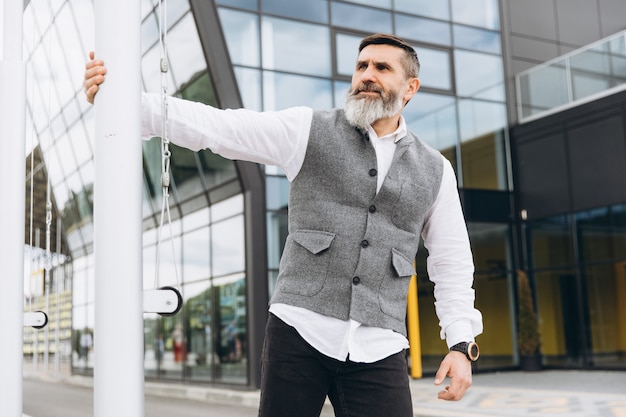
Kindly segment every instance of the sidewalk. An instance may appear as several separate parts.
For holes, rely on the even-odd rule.
[[[561,416],[566,417],[626,417],[626,372],[608,371],[588,371],[547,370],[529,373],[517,371],[477,374],[473,376],[473,385],[460,402],[447,402],[437,399],[437,392],[442,389],[434,385],[432,376],[411,381],[415,417],[525,417],[531,415],[535,417]],[[213,403],[240,405],[256,408],[258,404],[259,394],[258,390],[237,390],[199,385],[146,381],[145,386],[145,395],[152,395],[197,400]],[[24,378],[38,378],[91,387],[93,383],[92,377],[72,376],[63,373],[54,375],[25,369]],[[328,401],[322,413],[323,417],[333,416],[332,408]]]
[[[478,374],[473,376],[473,384],[461,401],[453,403],[444,402],[435,398],[440,388],[433,385],[432,378],[411,381],[413,396],[415,416],[424,417],[496,417],[521,416],[545,417],[552,416],[575,417],[626,417],[626,372],[592,371],[565,371],[548,370],[528,373],[518,371]]]

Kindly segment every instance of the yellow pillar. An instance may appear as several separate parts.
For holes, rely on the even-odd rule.
[[[409,286],[407,304],[407,318],[408,336],[410,347],[409,351],[411,362],[411,378],[422,378],[422,369],[421,346],[419,323],[418,296],[417,289],[417,279],[416,275],[412,275]]]

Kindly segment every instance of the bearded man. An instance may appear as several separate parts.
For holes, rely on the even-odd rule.
[[[435,285],[436,309],[441,324],[441,335],[450,348],[434,378],[438,386],[448,376],[451,383],[439,393],[439,399],[460,400],[471,383],[471,361],[479,356],[473,338],[482,332],[482,315],[474,308],[473,261],[452,164],[408,130],[401,111],[419,89],[419,61],[415,51],[406,41],[383,33],[363,38],[344,109],[319,111],[300,106],[276,112],[256,112],[248,110],[220,110],[205,105],[172,98],[167,102],[172,142],[192,150],[209,149],[225,157],[282,167],[290,183],[289,228],[276,285],[270,304],[262,361],[262,375],[259,417],[318,417],[327,396],[331,400],[336,416],[409,417],[413,415],[406,360],[407,340],[405,318],[409,280],[415,272],[413,265],[421,235],[428,250],[428,274]],[[157,136],[161,125],[160,96],[144,94],[142,129],[145,138]],[[88,101],[92,103],[106,72],[102,62],[92,58],[86,65],[84,86]]]

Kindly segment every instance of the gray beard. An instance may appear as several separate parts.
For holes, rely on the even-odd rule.
[[[358,97],[353,94],[353,89],[350,89],[346,96],[344,107],[346,117],[348,121],[352,126],[365,130],[375,122],[381,119],[394,116],[402,111],[402,102],[398,99],[399,94],[391,91],[387,97],[381,96],[380,98],[374,97]]]

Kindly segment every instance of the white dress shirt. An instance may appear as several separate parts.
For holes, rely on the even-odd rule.
[[[258,112],[245,109],[221,110],[202,104],[168,97],[168,111],[169,139],[175,144],[195,151],[207,148],[229,159],[242,160],[277,166],[283,169],[290,182],[297,176],[305,156],[313,111],[306,107],[297,107],[275,112]],[[435,283],[435,306],[441,328],[440,336],[450,346],[462,341],[471,341],[482,332],[482,315],[474,307],[473,273],[474,269],[465,222],[460,205],[454,172],[449,162],[442,156],[444,163],[442,182],[438,196],[426,216],[422,236],[429,253],[427,264],[430,279]],[[409,343],[404,336],[391,330],[365,326],[353,320],[344,321],[290,305],[274,303],[269,307],[271,312],[296,329],[305,340],[324,355],[343,361],[348,358],[355,362],[375,362],[407,348]],[[372,127],[368,128],[370,139],[376,153],[379,174],[377,188],[378,192],[390,167],[397,142],[407,135],[406,122],[401,118],[400,127],[394,132],[379,139]],[[143,98],[142,137],[146,139],[161,135],[161,96],[144,93]]]

